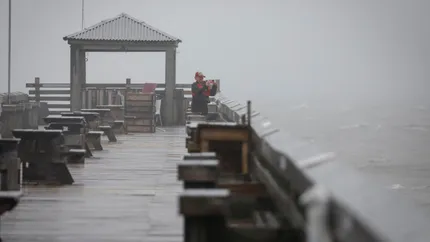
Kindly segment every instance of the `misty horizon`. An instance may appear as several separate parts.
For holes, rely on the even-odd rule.
[[[430,18],[427,14],[430,4],[424,1],[382,1],[375,3],[370,1],[346,2],[333,1],[306,3],[295,1],[250,1],[246,3],[221,1],[183,1],[179,4],[165,1],[114,1],[86,0],[85,5],[85,28],[123,12],[181,39],[183,43],[179,44],[177,59],[177,83],[193,82],[194,71],[202,71],[210,78],[221,78],[223,93],[234,94],[239,101],[251,98],[258,104],[257,95],[264,96],[264,104],[283,99],[299,102],[308,100],[344,100],[359,103],[369,101],[426,100],[429,53],[429,30],[426,24]],[[13,0],[12,15],[12,91],[26,91],[25,82],[34,82],[34,77],[40,77],[42,82],[69,82],[69,45],[61,38],[81,30],[81,1],[51,0],[31,1]],[[124,82],[127,77],[136,82],[164,82],[164,53],[89,53],[87,65],[87,83],[114,82]],[[0,89],[7,91],[7,1],[0,1],[0,80]],[[233,92],[238,89],[246,92]]]

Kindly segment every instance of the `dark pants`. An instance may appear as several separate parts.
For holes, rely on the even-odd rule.
[[[201,113],[202,115],[206,115],[208,112],[208,102],[206,97],[196,96],[198,97],[193,97],[192,100],[191,107],[191,111],[194,113]]]

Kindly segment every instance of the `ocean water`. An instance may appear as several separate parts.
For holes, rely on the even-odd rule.
[[[397,192],[403,193],[420,206],[430,206],[430,105],[417,102],[393,102],[369,104],[356,104],[313,102],[291,103],[279,102],[261,103],[255,102],[254,107],[258,110],[263,110],[264,115],[270,118],[271,122],[285,132],[289,132],[297,138],[316,145],[323,151],[334,152],[340,162],[344,162],[361,171],[375,176],[381,182],[375,185]],[[348,179],[339,174],[339,179]]]

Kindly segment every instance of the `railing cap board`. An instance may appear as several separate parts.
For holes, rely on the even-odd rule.
[[[10,95],[10,99],[11,103],[15,103],[28,102],[29,98],[29,95],[25,93],[21,92],[11,92]],[[0,93],[0,103],[7,103],[8,95],[7,93]]]
[[[338,219],[342,217],[353,222],[350,230],[344,229],[349,234],[358,233],[362,235],[367,234],[375,235],[370,241],[377,241],[382,238],[388,241],[427,241],[430,236],[430,214],[420,210],[417,206],[400,195],[378,186],[377,180],[350,167],[343,162],[336,159],[335,154],[331,152],[323,152],[315,146],[307,142],[300,142],[287,133],[281,132],[266,118],[259,114],[251,120],[254,135],[253,140],[256,145],[258,154],[263,157],[268,168],[280,184],[290,184],[291,188],[300,195],[307,191],[316,185],[324,187],[328,192],[332,207]],[[228,107],[234,102],[218,94],[217,99],[218,104],[224,108],[219,109],[225,117],[229,117],[229,113],[235,112]],[[344,241],[357,241],[352,238]]]
[[[143,87],[145,83],[132,83],[128,85],[124,82],[125,83],[89,83],[85,84],[85,88],[107,89],[111,88],[113,89],[126,88],[126,86],[130,87],[131,88],[139,88],[139,89],[143,88]],[[26,88],[33,88],[37,87],[42,88],[70,88],[70,83],[38,83],[40,84],[32,83],[26,83]],[[191,88],[192,83],[177,83],[175,88]],[[157,88],[165,88],[165,83],[157,83]]]

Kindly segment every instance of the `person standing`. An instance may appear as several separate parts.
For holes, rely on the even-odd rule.
[[[209,96],[212,96],[216,94],[216,83],[212,82],[206,82],[204,79],[205,77],[202,72],[196,72],[195,75],[195,81],[192,85],[192,98],[191,111],[194,113],[199,113],[203,115],[207,115],[208,111]]]

